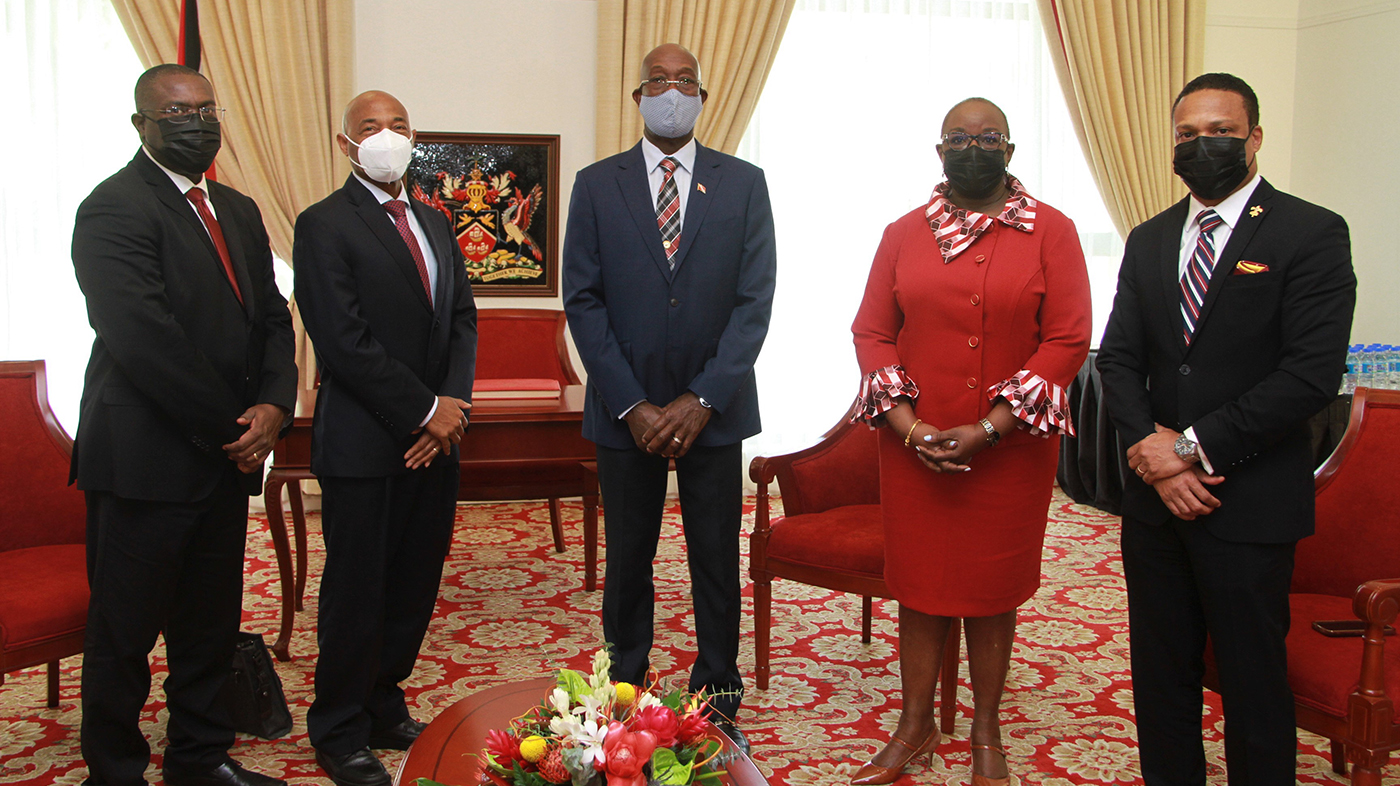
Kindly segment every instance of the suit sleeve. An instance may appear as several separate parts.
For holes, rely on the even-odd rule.
[[[768,331],[776,280],[776,245],[774,223],[765,177],[760,170],[756,176],[749,198],[744,225],[745,233],[738,282],[736,304],[720,337],[715,355],[687,387],[713,406],[716,411],[722,414],[750,376]]]
[[[253,217],[250,225],[254,241],[250,248],[249,264],[260,267],[264,290],[258,294],[265,334],[261,377],[256,402],[272,404],[292,413],[295,407],[298,382],[298,375],[295,359],[295,336],[287,303],[276,286],[273,258],[267,233],[257,204],[249,198],[248,205]],[[289,417],[285,426],[291,426]]]
[[[449,239],[448,246],[452,255],[453,289],[451,296],[453,307],[449,349],[448,370],[439,394],[451,396],[471,402],[478,345],[477,310],[465,265],[465,259],[460,246],[451,235],[450,228],[444,222],[440,222]]]
[[[314,343],[319,360],[355,396],[382,420],[396,440],[404,440],[411,436],[435,403],[436,396],[407,365],[392,357],[376,339],[367,321],[361,316],[357,284],[338,231],[320,216],[304,211],[295,226],[294,259],[295,290],[306,330]]]
[[[1096,363],[1101,376],[1104,400],[1110,418],[1126,445],[1132,446],[1155,432],[1148,389],[1149,365],[1149,336],[1139,292],[1142,260],[1153,245],[1144,235],[1140,226],[1130,233],[1120,269],[1114,303],[1101,343]]]
[[[166,294],[159,240],[162,229],[155,218],[143,212],[140,202],[114,189],[99,188],[82,204],[76,216],[72,256],[79,285],[85,295],[90,323],[129,382],[158,405],[202,450],[222,456],[220,446],[237,440],[246,429],[235,421],[247,409],[177,321]]]
[[[1356,280],[1352,267],[1348,227],[1340,216],[1328,212],[1316,231],[1299,243],[1298,259],[1288,267],[1283,289],[1281,358],[1278,367],[1239,397],[1192,423],[1200,443],[1217,471],[1240,463],[1252,455],[1275,444],[1335,398],[1344,366],[1356,295]]]
[[[563,255],[563,272],[564,305],[569,327],[590,382],[600,394],[609,411],[616,417],[646,398],[646,393],[623,353],[608,317],[601,264],[596,211],[593,206],[587,176],[581,174],[576,179],[571,197]]]

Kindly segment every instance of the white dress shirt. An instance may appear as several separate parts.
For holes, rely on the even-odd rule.
[[[1217,260],[1225,247],[1245,208],[1263,177],[1256,173],[1253,179],[1213,207],[1206,206],[1193,195],[1189,197],[1187,219],[1183,228],[1179,253],[1178,280],[1185,274],[1200,234],[1199,215],[1206,210],[1214,210],[1224,222],[1214,230],[1211,237]],[[1188,427],[1183,433],[1188,439],[1197,444],[1196,452],[1206,473],[1214,474],[1213,468],[1192,427]]]
[[[381,206],[391,201],[405,202],[407,209],[406,214],[410,229],[417,241],[425,262],[432,297],[430,299],[435,305],[438,273],[435,255],[407,197],[406,184],[402,183],[398,197],[392,197],[377,184],[355,172],[351,173],[361,182],[378,201]],[[434,415],[439,404],[435,398],[430,410],[420,423],[420,427],[425,425]],[[393,215],[386,209],[383,211],[386,221],[398,232],[397,225]]]

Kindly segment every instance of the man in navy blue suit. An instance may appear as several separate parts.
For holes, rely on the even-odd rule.
[[[773,219],[763,172],[749,163],[697,144],[692,132],[706,97],[696,57],[677,44],[663,44],[644,57],[640,85],[632,94],[647,124],[641,143],[578,172],[572,195],[564,247],[564,298],[569,324],[589,378],[583,435],[596,443],[607,536],[603,618],[604,636],[614,649],[613,679],[641,683],[648,671],[653,632],[652,568],[662,519],[669,461],[675,459],[692,583],[698,651],[689,688],[707,691],[715,720],[742,748],[748,745],[733,724],[744,687],[737,664],[740,614],[739,545],[742,492],[741,441],[760,431],[754,364],[768,329],[776,265]]]

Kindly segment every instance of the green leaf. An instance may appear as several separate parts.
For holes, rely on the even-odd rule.
[[[660,783],[669,786],[683,786],[692,782],[692,765],[681,763],[674,752],[668,748],[661,748],[654,751],[651,760],[653,778]]]
[[[560,669],[558,673],[557,685],[568,693],[571,702],[577,702],[581,696],[591,694],[592,688],[584,674],[570,669]]]
[[[416,786],[444,786],[446,785],[421,776],[415,780]]]

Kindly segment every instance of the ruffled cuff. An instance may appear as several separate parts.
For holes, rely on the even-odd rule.
[[[904,396],[915,400],[919,394],[919,388],[907,375],[902,366],[892,365],[871,372],[863,378],[853,414],[849,421],[853,423],[859,421],[872,422],[897,405],[897,397]]]
[[[1068,390],[1049,382],[1030,371],[1023,369],[1011,378],[991,386],[988,390],[988,399],[1004,398],[1011,404],[1014,415],[1029,426],[1032,435],[1048,437],[1052,429],[1058,429],[1062,434],[1073,437],[1075,433],[1070,413]]]

